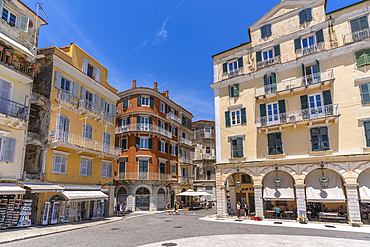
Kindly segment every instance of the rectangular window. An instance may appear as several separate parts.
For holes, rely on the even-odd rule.
[[[171,126],[171,131],[173,136],[177,136],[177,128],[173,126]]]
[[[3,150],[2,161],[7,162],[13,162],[14,160],[14,156],[16,141],[16,139],[14,138],[5,137],[4,147]],[[1,140],[2,142],[2,137]]]
[[[360,84],[360,88],[361,94],[362,104],[370,103],[370,83],[363,83],[365,84]]]
[[[171,155],[176,156],[176,147],[177,149],[176,145],[170,145],[170,153]]]
[[[71,81],[63,77],[62,76],[61,83],[61,89],[66,90],[64,91],[70,92],[71,90]]]
[[[369,65],[370,63],[370,49],[365,49],[355,52],[356,62],[357,67],[360,67],[365,65]]]
[[[90,64],[88,64],[87,69],[87,75],[92,78],[94,78],[94,67]]]
[[[272,48],[271,50],[265,51],[263,53],[263,60],[268,60],[273,58],[274,57]]]
[[[111,178],[112,176],[112,164],[102,163],[101,168],[101,177],[104,178]]]
[[[166,113],[165,110],[165,104],[162,102],[160,102],[160,110],[162,113]]]
[[[182,173],[182,177],[187,178],[188,178],[188,169],[183,167],[181,169]]]
[[[241,113],[239,108],[238,110],[236,110],[230,111],[231,115],[231,124],[232,126],[241,124]]]
[[[212,175],[211,167],[207,167],[206,170],[206,178],[207,180],[211,180],[211,176],[212,178],[211,174]]]
[[[145,96],[142,96],[141,99],[141,105],[144,106],[150,106],[150,101],[149,97]]]
[[[176,176],[176,164],[175,163],[171,163],[170,170],[171,168],[171,175]]]
[[[311,21],[312,19],[312,12],[311,8],[307,8],[299,12],[299,13],[300,24],[302,24],[308,21]]]
[[[318,128],[311,128],[310,133],[311,131],[311,139],[312,151],[317,151],[330,150],[329,141],[329,139],[327,127],[320,127]]]
[[[302,48],[305,48],[314,46],[315,43],[314,36],[313,36],[306,38],[302,38],[301,40],[302,44]]]
[[[148,138],[140,138],[140,149],[149,149],[148,144]]]
[[[52,173],[62,174],[66,174],[67,158],[66,156],[58,155],[54,155],[53,160]]]
[[[122,150],[126,150],[128,149],[127,145],[128,147],[127,142],[128,144],[128,139],[126,138],[122,138],[120,142],[121,151]]]
[[[243,138],[239,137],[238,138],[232,139],[231,142],[231,154],[232,158],[239,158],[243,157]]]
[[[142,172],[146,173],[144,172],[148,172],[149,167],[148,169],[149,164],[148,160],[139,160],[139,170],[140,174]]]
[[[92,126],[83,124],[83,138],[88,140],[92,140],[93,138],[93,128]]]
[[[122,172],[126,172],[126,161],[119,161],[119,172],[121,173]]]
[[[271,24],[267,24],[261,27],[261,37],[262,39],[268,36],[271,36],[272,35],[271,28]]]
[[[111,144],[111,134],[107,132],[103,131],[103,148],[104,152],[108,152],[108,153],[110,152]]]
[[[243,174],[244,175],[241,175],[243,185],[244,184],[251,184],[251,177],[247,174]]]
[[[229,97],[238,97],[239,95],[239,84],[233,84],[235,85],[230,85],[229,88]]]
[[[166,143],[165,142],[160,140],[159,142],[160,144],[159,151],[163,153],[165,153],[165,149]]]
[[[280,116],[278,110],[278,103],[276,102],[265,105],[267,108],[267,118],[269,125],[278,124],[280,123]]]
[[[165,174],[166,173],[165,170],[166,166],[164,162],[160,162],[160,166],[159,169],[161,174]]]
[[[350,21],[350,22],[352,33],[365,29],[367,29],[369,27],[368,22],[368,16],[363,16],[361,17]]]
[[[91,176],[92,174],[92,160],[89,160],[81,159],[80,166],[80,176]]]
[[[281,154],[283,153],[282,138],[280,131],[275,133],[271,133],[267,135],[268,145],[268,154],[271,155]]]
[[[2,19],[7,22],[12,26],[14,27],[16,24],[16,15],[12,13],[8,10],[4,8],[3,7],[2,15]]]

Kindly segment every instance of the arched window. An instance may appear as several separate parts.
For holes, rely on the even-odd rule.
[[[158,190],[158,194],[165,194],[165,192],[163,188],[161,188]]]
[[[139,188],[136,192],[137,196],[138,195],[150,194],[149,190],[146,188],[140,187],[142,188]]]

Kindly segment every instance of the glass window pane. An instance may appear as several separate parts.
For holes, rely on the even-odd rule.
[[[263,52],[263,59],[266,60],[268,59],[268,55],[267,52]]]
[[[273,58],[273,50],[271,50],[267,53],[269,53],[269,59],[272,58]]]
[[[308,44],[307,39],[303,39],[302,42],[303,49],[304,48],[308,46]]]
[[[311,37],[309,39],[309,45],[312,46],[314,45],[314,39],[315,38]]]
[[[4,21],[7,21],[8,17],[8,11],[4,8],[3,7],[2,18]]]

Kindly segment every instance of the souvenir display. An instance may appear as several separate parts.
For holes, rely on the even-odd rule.
[[[51,213],[50,224],[57,224],[59,215],[59,202],[54,202],[53,205]]]
[[[42,225],[47,225],[48,223],[49,216],[50,206],[50,202],[46,202],[45,204],[42,220]]]
[[[26,199],[24,199],[23,202],[20,213],[20,217],[17,226],[20,227],[24,227],[31,226],[31,221],[29,217],[30,217],[32,208],[32,200]]]
[[[24,226],[30,226],[31,224],[31,220],[30,222],[29,217],[31,214],[31,208],[32,200],[12,199],[1,199],[0,202],[0,229],[3,230],[10,228]],[[25,217],[26,215],[26,220],[21,225],[20,223]]]

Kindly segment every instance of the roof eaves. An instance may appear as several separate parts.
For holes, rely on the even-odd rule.
[[[237,46],[231,48],[227,50],[220,52],[216,54],[212,55],[212,59],[213,58],[218,55],[222,54],[229,51],[240,47],[248,44],[252,42],[250,41],[248,42],[244,43],[246,42],[244,42]]]
[[[354,3],[343,7],[332,11],[325,14],[328,15],[334,13],[338,11],[344,10],[345,9],[356,5],[364,2],[368,1],[370,0],[361,0],[359,1]],[[326,10],[326,2],[325,4],[325,12]],[[326,1],[327,3],[327,0]]]

